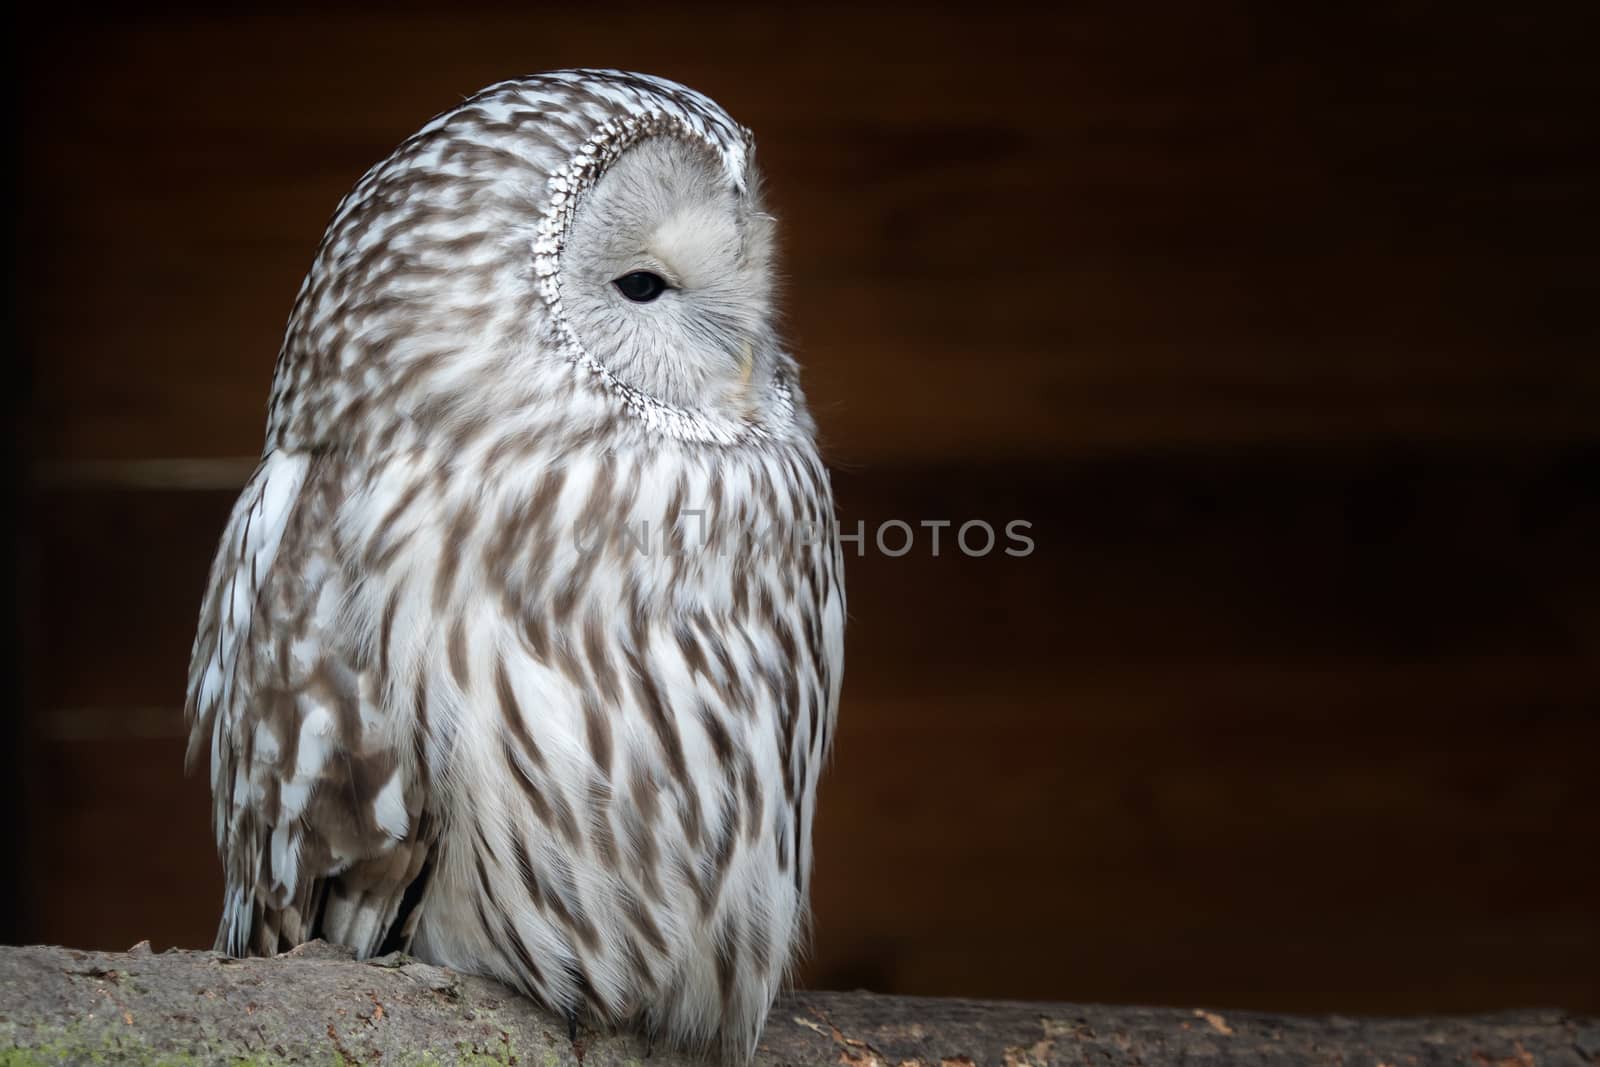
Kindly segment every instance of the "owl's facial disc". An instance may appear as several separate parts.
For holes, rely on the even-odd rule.
[[[587,354],[633,388],[678,407],[719,409],[737,415],[754,408],[770,379],[775,355],[772,294],[772,220],[763,211],[753,181],[748,192],[735,189],[718,157],[703,144],[659,135],[627,149],[598,179],[577,208],[562,254],[560,269],[561,301],[570,327]]]

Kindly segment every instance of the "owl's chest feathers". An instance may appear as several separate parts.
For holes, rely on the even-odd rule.
[[[568,765],[576,779],[628,774],[677,775],[690,791],[715,793],[730,737],[758,733],[777,763],[794,757],[792,724],[831,689],[825,659],[832,509],[820,463],[808,445],[733,450],[667,445],[655,449],[532,451],[487,473],[459,455],[446,468],[422,451],[392,463],[349,501],[341,527],[345,556],[354,572],[351,619],[396,728],[421,728],[435,771],[502,764],[529,741],[546,765]]]

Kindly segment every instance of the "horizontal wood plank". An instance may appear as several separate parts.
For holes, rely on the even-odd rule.
[[[362,171],[430,115],[488,82],[536,69],[600,64],[652,70],[708,91],[755,131],[783,232],[786,322],[834,466],[842,521],[866,540],[848,560],[851,607],[845,711],[817,825],[816,942],[804,980],[888,991],[1348,1011],[1463,1011],[1539,1003],[1598,1011],[1600,815],[1592,765],[1600,744],[1600,325],[1600,227],[1592,39],[1568,13],[1413,4],[1316,14],[1301,6],[1027,7],[770,10],[719,5],[424,8],[343,3],[311,13],[43,13],[28,25],[21,65],[19,348],[33,384],[22,425],[34,476],[22,527],[29,718],[17,761],[29,801],[20,934],[92,947],[209,943],[220,889],[203,777],[182,777],[182,687],[200,591],[236,486],[258,452],[274,355],[290,303],[331,209]],[[1031,555],[967,557],[952,540],[965,521],[1030,522]],[[875,542],[892,519],[914,529],[914,549],[895,558]],[[939,557],[924,522],[946,521]]]
[[[803,978],[824,987],[1350,1011],[1475,1010],[1526,1002],[1596,1009],[1589,969],[1600,943],[1591,890],[1600,871],[1600,812],[1591,781],[1600,732],[1595,650],[1600,647],[1600,492],[1594,448],[1228,451],[1043,464],[852,468],[836,473],[842,522],[866,538],[847,558],[851,600],[846,701],[817,827],[816,938]],[[36,492],[31,511],[42,589],[37,730],[42,751],[36,939],[104,947],[207,941],[218,887],[203,779],[182,778],[181,688],[196,603],[232,493],[65,485]],[[1030,522],[1031,555],[967,557],[954,537],[962,521]],[[897,519],[920,537],[905,556],[885,555],[875,533]],[[935,557],[923,521],[951,521]],[[104,905],[107,877],[133,888]]]
[[[360,173],[430,115],[484,84],[528,70],[596,62],[651,69],[707,89],[756,131],[785,234],[788,322],[827,438],[839,455],[861,462],[967,455],[1077,455],[1102,449],[1356,440],[1567,440],[1588,434],[1600,405],[1597,234],[1590,193],[1598,180],[1590,57],[1559,19],[1504,12],[1432,17],[1424,6],[1320,20],[1242,6],[1165,6],[1160,17],[1002,5],[983,20],[958,10],[747,11],[712,5],[639,8],[616,20],[567,9],[385,13],[379,34],[369,16],[179,14],[44,27],[26,73],[23,158],[26,333],[37,371],[42,459],[248,455],[258,448],[268,378],[288,307],[330,210]]]

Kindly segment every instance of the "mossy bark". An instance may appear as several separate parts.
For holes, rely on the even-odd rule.
[[[315,942],[279,958],[236,960],[200,951],[104,953],[45,947],[0,948],[0,1067],[49,1063],[268,1064],[532,1064],[541,1067],[679,1066],[700,1061],[660,1047],[651,1050],[639,1035],[583,1032],[571,1043],[564,1024],[501,985],[397,956],[357,963],[341,949]],[[779,998],[756,1058],[759,1065],[874,1067],[1040,1067],[1057,1064],[1146,1064],[1209,1063],[1387,1065],[1469,1064],[1514,1067],[1591,1064],[1600,1060],[1600,1022],[1541,1010],[1473,1018],[1369,1019],[1293,1017],[1244,1012],[983,1002],[799,991]]]

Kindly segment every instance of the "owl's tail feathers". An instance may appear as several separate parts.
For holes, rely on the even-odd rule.
[[[437,839],[437,825],[424,814],[417,821],[416,831],[382,855],[354,863],[339,874],[304,881],[291,900],[263,884],[247,886],[229,882],[215,946],[215,950],[235,956],[271,956],[317,938],[351,948],[359,959],[409,949],[422,914],[433,865],[433,852]]]
[[[272,902],[272,895],[259,884],[247,886],[230,881],[225,894],[223,913],[214,946],[215,950],[235,957],[275,955],[320,935],[311,932],[326,888],[322,879],[304,882],[293,897],[278,903]]]
[[[408,952],[420,920],[433,866],[433,849],[436,837],[429,826],[420,826],[419,833],[396,845],[388,855],[356,864],[330,881],[315,936],[352,948],[359,959],[395,951]]]

